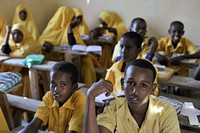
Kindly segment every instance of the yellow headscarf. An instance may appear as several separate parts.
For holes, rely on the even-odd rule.
[[[6,33],[6,29],[7,21],[5,17],[1,15],[0,16],[0,48],[2,44]]]
[[[24,25],[17,23],[19,24],[14,24],[12,28],[12,33],[15,30],[19,30],[23,34],[23,38],[21,42],[17,43],[15,43],[12,36],[11,37],[9,41],[10,49],[11,47],[11,52],[9,56],[12,57],[25,57],[30,54],[40,54],[41,52],[41,46],[37,43],[39,42],[34,41],[34,40],[31,35],[26,29],[24,26]]]
[[[116,28],[117,32],[117,41],[120,40],[122,34],[123,34],[128,31],[127,28],[126,28],[124,23],[122,19],[117,13],[109,11],[104,11],[99,14],[99,18],[103,20],[108,26],[109,27]]]
[[[72,20],[75,15],[74,11],[70,8],[64,7],[60,7],[56,12],[55,14],[49,22],[47,26],[41,35],[39,39],[40,44],[43,45],[44,42],[47,41],[53,44],[53,45],[57,45],[64,44],[68,43],[68,36],[67,31],[68,27]],[[77,43],[84,44],[78,33],[77,29],[76,27],[73,31]]]
[[[23,24],[28,31],[32,36],[34,40],[37,40],[39,36],[39,31],[37,26],[32,16],[32,14],[29,9],[26,5],[18,5],[16,9],[15,14],[13,19],[13,23],[12,23],[13,25],[19,23]],[[25,21],[24,19],[24,21],[20,19],[19,14],[21,11],[25,11],[27,13],[27,17]]]
[[[74,12],[75,12],[75,16],[78,17],[78,16],[82,16],[82,21],[77,27],[80,35],[88,35],[89,33],[89,29],[84,19],[83,14],[83,13],[80,8],[73,8]]]

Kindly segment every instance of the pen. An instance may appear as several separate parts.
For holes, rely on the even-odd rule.
[[[112,92],[111,95],[121,104],[123,104],[121,100]]]

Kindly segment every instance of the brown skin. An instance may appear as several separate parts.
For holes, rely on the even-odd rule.
[[[156,84],[153,84],[153,75],[152,71],[147,69],[131,66],[130,65],[126,72],[125,78],[122,82],[122,86],[125,90],[125,97],[126,97],[131,114],[136,120],[136,121],[140,127],[145,117],[146,112],[148,107],[149,97],[151,93],[153,93],[156,87]],[[107,127],[97,125],[95,110],[95,97],[99,95],[105,91],[108,95],[113,91],[113,87],[111,82],[107,80],[102,79],[97,82],[93,84],[90,88],[87,93],[87,98],[85,115],[84,124],[85,133],[111,133],[111,131],[106,128]],[[133,100],[134,97],[137,100]]]
[[[24,10],[23,10],[19,12],[19,16],[22,21],[25,21],[27,17],[27,12]]]
[[[78,88],[78,84],[76,83],[72,84],[71,77],[71,75],[70,74],[59,71],[52,71],[50,74],[50,89],[52,93],[54,100],[58,101],[60,108],[70,97]],[[43,121],[38,118],[35,117],[23,130],[22,133],[37,133],[40,127],[41,127],[42,122]],[[76,133],[76,131],[71,130],[67,132],[70,133]]]
[[[12,36],[15,43],[20,43],[23,39],[23,33],[20,31],[16,29],[17,30],[12,31]]]

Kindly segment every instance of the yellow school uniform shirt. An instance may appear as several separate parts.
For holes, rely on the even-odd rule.
[[[121,69],[123,65],[124,60],[122,58],[121,60],[115,63],[110,67],[112,68],[109,68],[106,74],[106,75],[105,79],[111,81],[111,82],[113,85],[113,91],[118,92],[122,92],[123,90],[121,88],[121,78],[124,78],[124,72],[121,72]],[[157,96],[159,92],[159,91],[158,87],[157,87],[154,92],[154,95]],[[155,83],[157,83],[157,77],[155,80]],[[141,58],[139,55],[138,58]]]
[[[42,125],[44,125],[48,124],[48,131],[53,131],[56,133],[64,133],[70,130],[73,130],[79,133],[83,133],[83,119],[85,108],[86,99],[84,94],[83,93],[79,91],[75,91],[72,95],[62,106],[63,107],[59,107],[59,103],[55,100],[54,101],[51,91],[47,92],[43,98],[43,102],[41,104],[37,109],[36,113],[34,117],[36,117],[42,120],[43,121]]]
[[[10,132],[5,118],[3,113],[1,109],[1,106],[0,109],[0,126],[1,124],[0,129],[0,133],[6,133]]]
[[[27,30],[32,36],[35,41],[37,41],[37,40],[39,36],[39,31],[38,26],[37,26],[30,10],[28,7],[28,6],[20,4],[20,5],[17,6],[13,20],[12,25],[19,23],[23,25],[24,25]],[[21,11],[25,11],[27,14],[27,16],[25,20],[21,20],[21,17],[20,19],[19,14]]]
[[[131,114],[129,109],[128,104],[125,98],[120,98],[123,102],[122,106],[117,100],[111,101],[109,105],[105,107],[103,113],[99,114],[97,118],[97,121],[98,125],[104,126],[112,132],[114,132],[115,127],[117,128],[117,132],[120,133],[171,133],[180,133],[180,129],[178,120],[176,112],[174,108],[168,103],[154,96],[150,96],[149,105],[148,109],[146,113],[145,118],[140,128],[134,118]],[[160,109],[160,111],[157,110]]]
[[[198,50],[194,44],[189,40],[186,38],[182,37],[176,48],[173,47],[172,41],[171,37],[165,37],[161,38],[158,42],[157,52],[158,51],[164,51],[166,56],[172,57],[173,53],[184,54],[193,54],[197,52]],[[170,66],[170,68],[172,68],[178,70],[178,74],[181,75],[186,76],[188,75],[187,68],[184,66]]]

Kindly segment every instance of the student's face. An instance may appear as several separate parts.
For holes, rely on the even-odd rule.
[[[76,19],[76,21],[78,25],[82,22],[83,16],[77,16]]]
[[[124,89],[127,102],[128,102],[129,108],[133,109],[137,107],[141,107],[146,105],[148,102],[150,94],[154,91],[156,86],[153,83],[153,74],[151,70],[146,69],[133,66],[129,66],[126,72],[125,78],[123,83],[122,81],[122,88]]]
[[[134,40],[132,39],[122,37],[120,40],[120,53],[125,62],[128,63],[134,59],[136,59],[141,49],[139,48],[137,48],[137,47]]]
[[[25,21],[27,17],[27,15],[26,11],[23,10],[19,12],[19,16],[22,21]]]
[[[76,84],[72,84],[72,82],[70,78],[71,76],[70,74],[59,71],[55,71],[54,73],[54,71],[50,73],[50,87],[54,100],[58,101],[58,103],[62,106],[70,97],[76,89]]]
[[[178,44],[178,43],[183,35],[184,35],[184,30],[182,26],[178,25],[173,25],[169,27],[171,28],[168,30],[168,31],[171,36],[172,40],[172,41],[174,44]]]
[[[129,30],[135,32],[136,32],[142,36],[142,38],[144,38],[146,34],[147,30],[147,26],[146,22],[138,20],[139,21],[137,21],[134,23],[133,24],[130,28]]]
[[[16,29],[17,30],[12,31],[12,36],[15,43],[20,43],[23,39],[23,33],[20,31]]]

